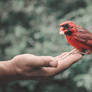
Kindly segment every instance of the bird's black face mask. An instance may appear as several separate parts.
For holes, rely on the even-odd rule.
[[[64,27],[65,30],[67,30],[67,32],[65,32],[65,35],[71,36],[72,34],[72,30],[71,32],[69,24],[65,24],[61,27]]]

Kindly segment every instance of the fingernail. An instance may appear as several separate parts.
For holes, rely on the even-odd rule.
[[[55,67],[57,66],[58,62],[57,61],[53,61],[49,63],[50,66]]]

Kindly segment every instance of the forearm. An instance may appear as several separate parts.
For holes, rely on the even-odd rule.
[[[17,75],[15,69],[14,71],[14,67],[13,67],[11,62],[9,61],[1,61],[0,64],[0,82],[4,82],[8,81],[15,80],[17,79]]]

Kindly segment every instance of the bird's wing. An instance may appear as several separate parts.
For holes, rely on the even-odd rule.
[[[74,34],[74,39],[81,42],[82,43],[86,44],[87,45],[92,46],[92,33],[91,33],[88,31],[86,31],[88,30],[81,27],[78,27],[77,30],[78,30],[76,34]]]

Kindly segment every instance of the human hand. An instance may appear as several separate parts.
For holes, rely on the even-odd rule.
[[[82,56],[78,50],[75,49],[70,52],[65,52],[58,56],[53,58],[54,57],[46,56],[37,56],[31,55],[33,56],[27,55],[29,56],[24,55],[16,57],[13,59],[13,63],[15,60],[16,67],[19,68],[20,74],[21,75],[23,75],[21,76],[25,78],[23,79],[43,79],[48,78],[57,74],[58,73],[63,71],[68,68],[74,63],[78,61],[78,60],[82,58]],[[49,64],[51,61],[55,61],[52,63],[55,64],[52,68]],[[58,64],[55,62],[58,61]],[[57,67],[53,67],[55,66],[56,66]],[[17,62],[16,60],[17,58]],[[29,59],[26,59],[27,58]],[[46,67],[47,66],[49,67]]]
[[[47,56],[37,56],[30,54],[19,55],[10,60],[6,62],[0,62],[0,79],[1,81],[5,80],[3,81],[19,80],[30,80],[35,79],[33,80],[42,79],[46,79],[55,75],[58,73],[59,73],[70,67],[73,63],[77,62],[78,60],[82,58],[82,56],[79,51],[74,49],[75,50],[73,50],[70,52],[65,52],[60,55],[55,57]]]

